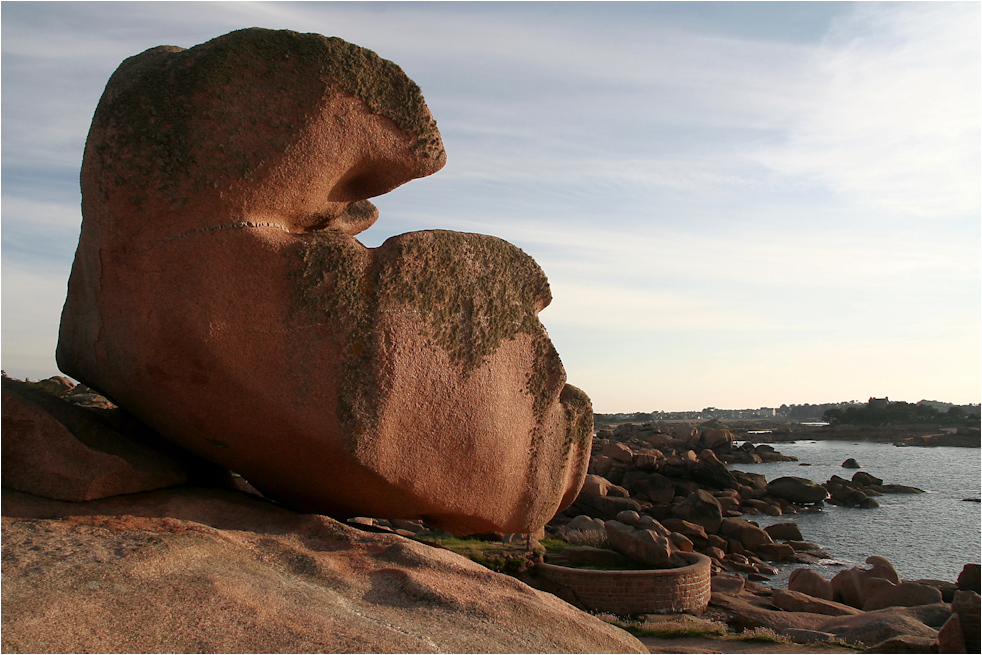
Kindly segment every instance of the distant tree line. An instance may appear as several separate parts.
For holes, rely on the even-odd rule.
[[[594,420],[596,424],[610,426],[623,423],[646,423],[654,421],[652,413],[637,412],[635,413],[604,414],[595,413]]]
[[[899,401],[880,404],[869,403],[865,405],[830,409],[824,413],[823,419],[831,424],[873,425],[892,424],[917,424],[924,423],[955,426],[969,426],[978,424],[980,420],[979,408],[974,406],[968,408],[956,405],[951,407],[945,412],[926,404],[913,404]]]

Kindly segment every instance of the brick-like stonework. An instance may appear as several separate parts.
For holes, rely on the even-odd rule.
[[[568,588],[584,606],[591,610],[621,615],[628,615],[644,613],[680,613],[701,614],[707,608],[711,595],[710,572],[710,558],[697,553],[679,553],[692,564],[681,568],[652,570],[618,571],[572,568],[548,564],[540,564],[535,567],[535,573],[540,577]]]

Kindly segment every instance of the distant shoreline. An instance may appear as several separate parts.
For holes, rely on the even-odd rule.
[[[720,426],[730,430],[736,438],[757,443],[777,443],[804,440],[829,441],[864,441],[895,444],[914,447],[954,447],[979,448],[982,444],[979,428],[963,428],[940,427],[936,425],[895,425],[877,426],[833,425],[817,426],[772,419],[739,419],[719,421]],[[679,425],[699,425],[704,422],[679,420],[652,421],[654,427],[672,428]],[[596,430],[612,429],[625,421],[610,422],[601,420],[596,422]]]

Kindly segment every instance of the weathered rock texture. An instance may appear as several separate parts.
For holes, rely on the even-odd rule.
[[[494,237],[441,231],[406,233],[370,250],[352,237],[373,223],[378,212],[366,199],[442,168],[445,158],[440,135],[416,85],[395,65],[344,41],[313,34],[253,29],[234,32],[188,50],[157,47],[124,61],[110,80],[94,115],[82,166],[83,225],[62,319],[57,357],[61,369],[126,408],[169,439],[242,475],[266,495],[296,509],[333,515],[417,519],[454,532],[533,532],[574,499],[585,477],[592,435],[592,411],[586,394],[565,383],[565,371],[537,315],[551,300],[547,279],[533,260],[517,248]]]
[[[549,595],[448,552],[393,535],[364,533],[322,516],[297,514],[239,492],[182,487],[82,503],[52,501],[5,489],[3,503],[2,652],[647,652],[632,636]]]

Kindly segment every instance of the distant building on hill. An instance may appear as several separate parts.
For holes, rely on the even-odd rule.
[[[885,408],[889,405],[889,401],[888,397],[879,398],[869,397],[868,404],[871,409],[881,409]]]

